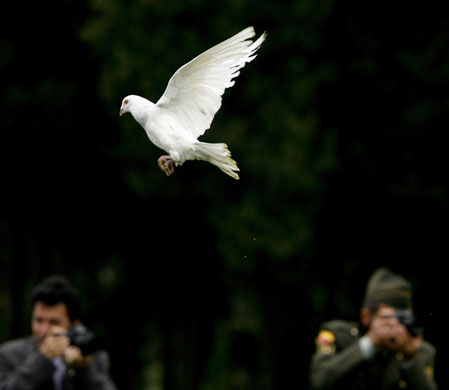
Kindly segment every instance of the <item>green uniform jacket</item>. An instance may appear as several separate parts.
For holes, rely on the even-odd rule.
[[[438,388],[433,378],[433,364],[436,351],[432,345],[424,341],[418,354],[406,362],[400,354],[385,350],[379,350],[373,358],[368,360],[363,357],[359,345],[360,333],[357,323],[336,320],[322,324],[316,343],[318,348],[312,358],[311,367],[311,384],[313,389],[376,390],[406,389],[421,390],[434,390]]]

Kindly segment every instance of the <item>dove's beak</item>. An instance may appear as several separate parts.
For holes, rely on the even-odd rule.
[[[119,116],[122,116],[124,114],[124,110],[123,107],[120,109]]]

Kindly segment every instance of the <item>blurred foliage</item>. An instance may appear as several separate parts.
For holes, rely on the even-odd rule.
[[[217,231],[219,249],[229,264],[246,268],[242,263],[243,255],[253,261],[261,251],[274,262],[290,258],[308,246],[319,197],[325,187],[325,175],[335,167],[335,133],[331,130],[322,128],[315,106],[316,99],[314,95],[317,88],[335,77],[332,65],[322,62],[312,65],[305,54],[317,50],[316,31],[329,12],[330,2],[304,2],[299,6],[295,6],[296,16],[309,22],[284,35],[280,28],[286,16],[274,2],[255,8],[252,2],[219,2],[212,5],[205,2],[172,1],[168,7],[164,2],[152,1],[93,1],[94,17],[90,18],[82,31],[82,38],[89,43],[102,65],[99,88],[101,96],[106,103],[108,112],[115,117],[122,98],[131,93],[137,93],[156,101],[163,92],[167,82],[176,69],[203,51],[227,38],[249,24],[255,24],[259,34],[263,31],[258,25],[268,30],[268,38],[259,53],[259,58],[244,69],[234,88],[225,93],[222,107],[204,140],[225,140],[242,168],[241,183],[231,183],[209,167],[200,175],[189,172],[188,182],[196,196],[203,197],[213,205],[208,212],[208,219]],[[131,118],[124,118],[120,123],[123,138],[116,151],[124,166],[124,178],[133,192],[149,199],[156,192],[169,200],[179,197],[180,189],[167,183],[157,170],[147,168],[155,158],[149,151],[153,146],[146,141],[146,136]],[[194,170],[197,163],[188,163],[181,170]],[[309,204],[292,212],[299,200]],[[271,14],[270,23],[263,22]],[[282,46],[283,40],[289,47]]]
[[[0,17],[0,105],[1,131],[0,152],[4,202],[0,217],[0,340],[28,333],[28,292],[39,279],[51,273],[64,273],[82,290],[86,324],[109,337],[113,377],[122,389],[272,389],[285,387],[308,388],[308,366],[318,323],[339,316],[356,321],[367,277],[379,266],[388,266],[410,278],[415,286],[416,310],[425,324],[429,340],[437,344],[442,312],[439,297],[444,278],[440,265],[447,257],[445,225],[448,217],[448,157],[445,143],[449,106],[449,22],[444,4],[304,0],[290,1],[119,0],[53,1],[26,6],[10,2]],[[172,74],[190,59],[252,24],[258,34],[269,33],[256,58],[241,71],[234,87],[225,92],[222,106],[202,141],[227,143],[242,172],[237,183],[209,164],[189,161],[168,178],[156,167],[159,152],[131,116],[117,117],[122,99],[132,92],[157,102]]]

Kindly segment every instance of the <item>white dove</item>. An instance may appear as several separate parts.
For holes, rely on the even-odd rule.
[[[168,176],[174,172],[175,166],[179,166],[188,160],[203,160],[215,165],[227,174],[235,179],[239,179],[237,163],[232,159],[226,143],[207,143],[198,141],[198,137],[202,135],[209,128],[214,117],[221,105],[221,97],[226,89],[234,85],[233,79],[239,75],[239,70],[256,57],[255,53],[265,39],[267,33],[263,33],[255,42],[250,40],[255,34],[253,27],[249,27],[234,36],[204,52],[177,70],[171,78],[163,95],[156,104],[140,96],[130,95],[124,98],[120,110],[120,116],[127,112],[131,113],[134,118],[145,130],[151,142],[159,148],[167,152],[168,156],[161,156],[158,160],[159,166]]]

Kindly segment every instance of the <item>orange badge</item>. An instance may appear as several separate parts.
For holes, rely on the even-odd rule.
[[[333,333],[329,331],[325,330],[321,330],[315,341],[317,346],[317,352],[321,354],[333,354],[335,351],[335,337]]]
[[[430,379],[433,379],[434,377],[434,369],[433,365],[429,365],[425,367],[425,371],[427,375]]]

